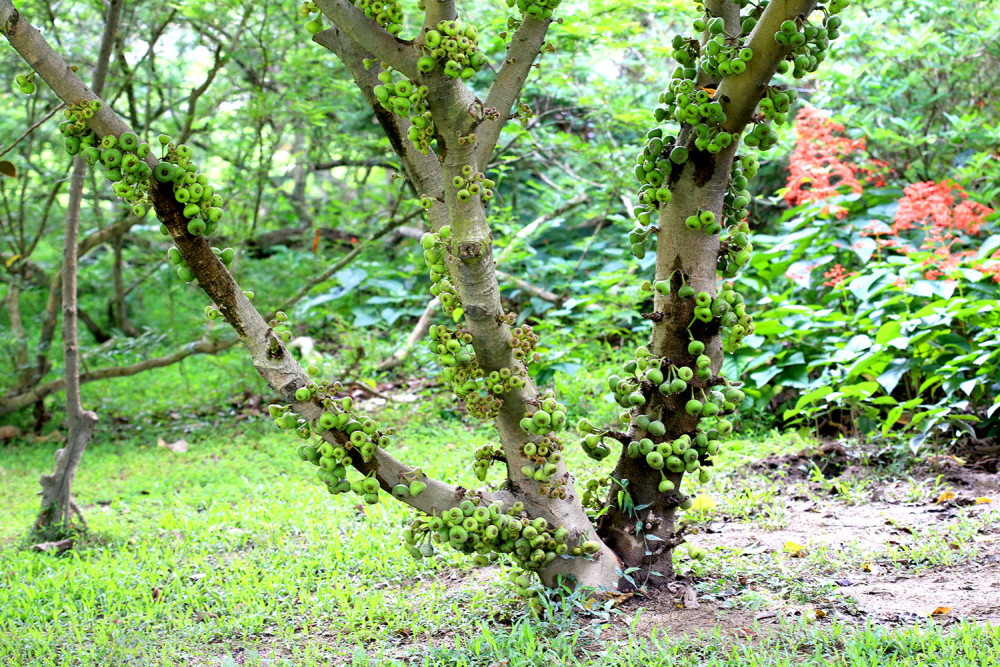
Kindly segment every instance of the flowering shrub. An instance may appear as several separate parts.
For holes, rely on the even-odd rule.
[[[843,135],[844,127],[831,121],[815,108],[807,105],[798,112],[796,119],[797,140],[789,162],[789,176],[784,198],[791,205],[826,200],[839,194],[841,189],[861,194],[863,188],[859,177],[876,185],[884,185],[885,164],[866,156],[864,138],[853,140]],[[820,210],[821,214],[832,214],[842,218],[847,215],[847,209],[837,204],[823,206]]]
[[[970,432],[979,437],[1000,435],[1000,234],[995,210],[971,199],[961,185],[950,181],[913,183],[900,187],[887,182],[891,174],[867,156],[863,139],[847,139],[842,128],[808,106],[798,114],[798,139],[791,159],[785,199],[792,207],[782,216],[777,233],[755,235],[756,255],[741,280],[760,289],[762,310],[754,314],[757,329],[745,349],[734,357],[728,371],[743,376],[751,408],[773,411],[783,404],[786,422],[808,424],[847,435],[905,433],[914,447],[927,440],[948,442]]]

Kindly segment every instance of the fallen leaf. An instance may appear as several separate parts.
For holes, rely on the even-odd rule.
[[[619,606],[634,596],[634,592],[621,593],[613,592],[609,592],[609,596],[613,601],[615,607]],[[600,602],[595,598],[591,598],[585,601],[585,607],[588,609],[596,609],[600,606]]]
[[[0,174],[7,176],[11,178],[17,178],[17,171],[16,166],[12,162],[5,160],[0,160]]]
[[[826,617],[827,616],[827,612],[821,609],[816,609],[815,612],[815,616],[817,619]]]
[[[762,620],[778,616],[776,611],[764,611],[759,613],[755,615],[755,620],[759,621]]]
[[[188,451],[189,444],[183,438],[172,443],[167,443],[162,437],[158,437],[157,444],[159,446],[170,450],[176,453],[183,453]]]
[[[696,608],[700,606],[697,600],[697,593],[693,585],[688,584],[685,588],[683,598],[683,606],[687,609]]]
[[[755,555],[764,553],[769,551],[768,547],[762,543],[758,542],[752,542],[752,543],[741,549],[741,555]]]
[[[949,491],[947,491],[940,494],[934,503],[939,504],[951,500],[955,498],[955,494]]]
[[[74,538],[67,538],[59,541],[39,543],[32,546],[31,550],[45,553],[52,552],[56,555],[60,555],[74,546]]]
[[[931,612],[931,616],[945,615],[949,614],[952,608],[947,606],[940,606],[936,608]]]
[[[801,558],[808,553],[807,547],[788,540],[783,546],[783,550],[789,553],[793,557]]]
[[[691,509],[697,511],[706,511],[716,507],[717,503],[716,501],[706,494],[700,494],[692,500]]]
[[[991,503],[993,499],[986,497],[979,497],[975,499],[974,504],[978,505],[980,504],[984,504]]]

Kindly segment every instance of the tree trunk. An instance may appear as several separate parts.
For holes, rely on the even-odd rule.
[[[84,160],[78,156],[74,158],[65,226],[62,272],[62,327],[66,407],[69,431],[66,446],[56,452],[54,473],[41,476],[41,508],[34,527],[37,532],[61,527],[62,532],[69,531],[72,514],[77,514],[84,529],[86,525],[82,512],[72,497],[72,484],[86,447],[98,421],[97,413],[83,409],[80,397],[80,384],[78,334],[77,275],[78,244],[82,195],[88,168]],[[118,27],[123,0],[111,0],[108,11],[94,78],[94,94],[100,94],[106,77],[114,37]]]
[[[31,385],[35,374],[29,360],[28,343],[20,310],[20,289],[21,275],[12,274],[8,283],[8,288],[6,296],[6,308],[11,329],[15,339],[14,361],[15,367],[15,377],[14,390],[18,392]]]
[[[85,529],[86,525],[82,512],[72,497],[71,487],[85,449],[98,421],[97,413],[83,410],[80,398],[79,359],[77,329],[77,241],[80,217],[80,205],[88,166],[79,156],[74,161],[66,220],[63,260],[62,299],[64,369],[67,419],[70,425],[66,446],[56,451],[54,472],[41,477],[41,509],[34,526],[37,531],[58,528],[65,532],[70,528],[71,515],[76,513]]]
[[[123,251],[124,233],[114,237],[113,242],[114,259],[113,266],[114,299],[111,308],[111,328],[117,328],[128,336],[134,337],[139,333],[129,321],[126,305],[126,291],[123,278]]]

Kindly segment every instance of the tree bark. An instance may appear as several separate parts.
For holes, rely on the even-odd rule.
[[[129,321],[126,303],[126,293],[123,276],[123,266],[124,262],[123,251],[124,233],[115,237],[113,241],[113,275],[114,297],[111,306],[111,328],[117,328],[128,336],[135,336],[139,333]]]
[[[85,529],[86,525],[82,512],[72,497],[72,484],[85,449],[98,421],[96,413],[84,410],[81,404],[77,331],[76,255],[82,193],[88,165],[78,156],[74,161],[64,240],[62,294],[63,347],[66,407],[69,430],[66,446],[56,451],[54,472],[41,477],[41,509],[34,525],[35,530],[40,531],[59,526],[66,532],[70,527],[71,515],[76,513]]]
[[[404,41],[379,28],[348,0],[316,0],[318,7],[338,26],[315,34],[314,40],[337,54],[350,71],[386,133],[414,189],[429,200],[429,227],[437,233],[447,224],[452,232],[442,261],[460,300],[462,337],[470,336],[478,370],[524,372],[527,365],[513,354],[514,333],[501,304],[492,237],[482,199],[459,195],[457,183],[487,168],[501,130],[544,41],[549,20],[524,16],[484,104],[459,80],[437,75],[422,76],[416,69],[421,40]],[[524,517],[541,518],[571,531],[569,541],[591,541],[594,558],[559,557],[537,570],[544,584],[556,586],[561,575],[572,575],[578,585],[611,588],[636,584],[622,577],[625,568],[638,568],[645,582],[656,573],[672,574],[671,550],[681,540],[672,523],[682,496],[657,490],[660,473],[623,455],[614,474],[620,485],[610,493],[598,533],[578,499],[564,459],[552,459],[556,472],[551,478],[565,483],[566,495],[554,495],[526,471],[536,460],[527,449],[541,440],[522,429],[521,420],[538,409],[543,397],[529,379],[517,389],[493,390],[502,401],[494,420],[507,470],[507,485],[500,491],[475,493],[428,478],[425,492],[400,499],[422,512],[437,516],[471,496],[486,502],[524,503]],[[202,236],[192,236],[170,186],[150,181],[154,207],[195,279],[238,335],[258,371],[298,416],[311,423],[328,409],[316,400],[296,400],[296,391],[311,381],[288,353],[277,334],[252,305]],[[684,126],[679,143],[689,148],[690,160],[673,171],[668,184],[674,198],[658,210],[656,279],[679,282],[681,274],[694,289],[715,295],[719,237],[689,230],[683,221],[695,211],[712,211],[720,218],[737,143],[715,155],[695,149],[691,126]],[[766,84],[787,52],[775,45],[774,36],[782,21],[806,16],[815,3],[802,0],[771,0],[748,41],[754,55],[743,74],[726,78],[711,94],[726,107],[722,127],[737,134],[748,123]],[[656,296],[651,353],[674,365],[690,365],[689,332],[705,343],[715,380],[722,352],[718,321],[691,326],[692,302],[675,298],[671,294]],[[428,102],[436,130],[437,153],[420,154],[406,138],[410,121],[388,111],[376,101],[374,92],[382,66],[364,67],[366,58],[384,62],[404,76],[429,87]],[[13,15],[9,0],[0,0],[0,26],[13,45],[63,100],[77,102],[94,98],[31,27]],[[628,433],[614,435],[626,441],[645,435],[635,425],[637,416],[655,409],[670,438],[693,433],[698,419],[687,415],[677,397],[657,397],[635,411]],[[380,445],[368,461],[351,448],[352,466],[377,480],[383,490],[420,473],[396,460]],[[88,123],[100,135],[124,133],[127,126],[106,104]],[[453,4],[444,1],[427,9],[425,27],[454,14]],[[718,0],[711,4],[731,29],[738,12],[730,0]],[[321,434],[327,442],[345,444],[345,433],[328,429]],[[618,502],[621,485],[628,497],[629,503]],[[679,485],[682,474],[669,477]]]
[[[71,515],[76,514],[86,529],[86,523],[82,513],[72,497],[72,485],[86,447],[98,422],[97,413],[83,409],[80,397],[79,351],[78,347],[77,276],[78,244],[81,202],[88,164],[79,156],[74,159],[66,217],[62,271],[62,326],[66,408],[69,430],[66,446],[56,452],[54,473],[41,476],[41,508],[34,526],[35,531],[43,531],[60,525],[63,532],[70,530]],[[111,0],[108,11],[94,79],[95,94],[99,94],[106,78],[112,45],[118,27],[123,0]]]
[[[673,170],[669,184],[672,195],[669,203],[660,206],[658,215],[655,280],[672,282],[668,295],[655,292],[652,336],[648,347],[653,356],[666,359],[668,365],[695,367],[695,357],[688,352],[688,341],[695,340],[705,343],[704,353],[710,357],[713,381],[692,380],[689,384],[694,389],[707,389],[717,376],[722,364],[723,346],[718,317],[708,323],[693,321],[694,301],[677,296],[682,278],[697,291],[717,295],[717,261],[720,255],[720,237],[687,228],[684,220],[700,211],[710,211],[721,221],[724,201],[739,140],[715,154],[696,149],[690,126],[683,127],[678,142],[688,147],[690,156],[681,170]],[[615,484],[608,496],[600,526],[601,535],[623,559],[624,566],[638,569],[637,578],[655,584],[673,579],[672,548],[684,540],[674,529],[677,508],[684,498],[679,491],[684,472],[665,474],[678,491],[665,494],[659,491],[660,471],[652,469],[643,458],[635,459],[622,455],[612,476],[625,481],[633,510],[621,506]],[[816,4],[814,0],[773,0],[767,7],[747,41],[754,54],[744,73],[723,79],[713,99],[722,101],[727,118],[722,127],[740,136],[783,57],[790,51],[773,40],[783,21],[807,16]],[[666,429],[667,442],[686,434],[693,438],[700,418],[691,416],[684,410],[689,393],[663,397],[654,387],[646,387],[650,402],[632,411],[632,424],[623,440],[627,442],[647,436],[634,422],[639,414],[661,419]],[[729,0],[714,0],[711,9],[715,15],[723,17],[730,32],[738,33],[739,8]]]

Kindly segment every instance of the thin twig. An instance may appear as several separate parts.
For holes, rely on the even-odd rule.
[[[60,103],[44,117],[31,126],[8,147],[0,151],[0,157],[11,151],[18,143],[28,136],[41,125],[66,106],[65,103]]]

